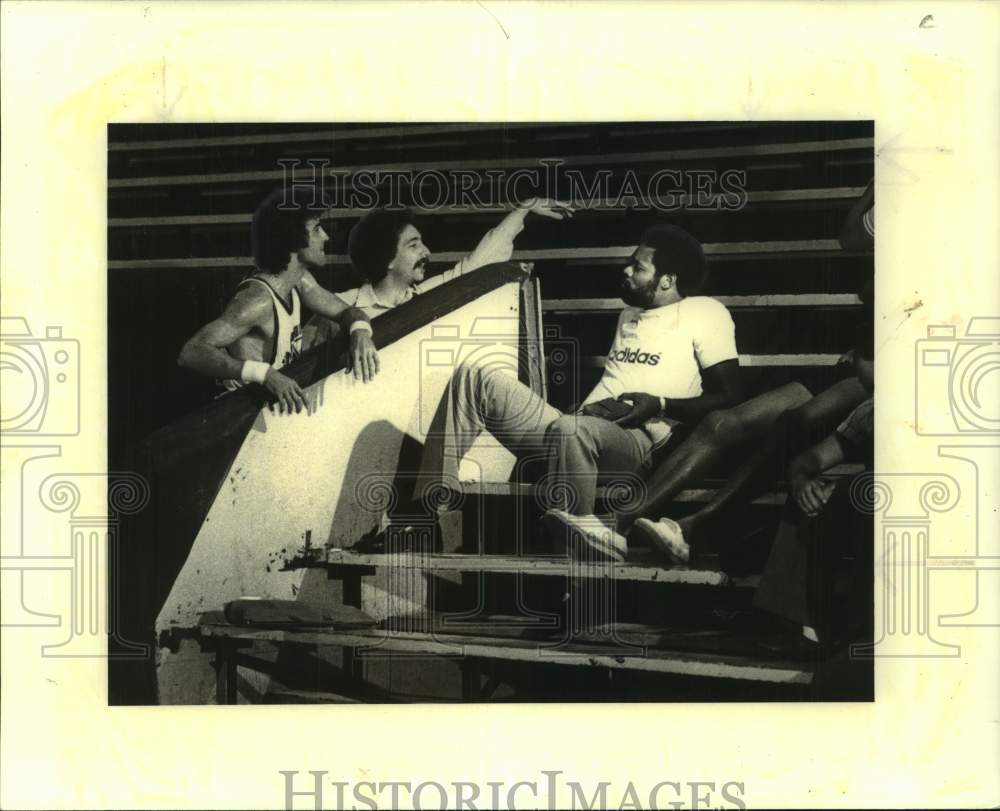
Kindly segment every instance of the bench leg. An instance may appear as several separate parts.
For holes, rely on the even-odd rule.
[[[238,704],[236,649],[234,645],[223,642],[218,645],[213,663],[216,673],[216,704]]]
[[[478,660],[472,659],[464,659],[461,664],[462,690],[462,700],[468,702],[474,701],[479,698],[480,674],[480,668]]]
[[[357,654],[357,648],[353,646],[345,646],[343,649],[343,669],[345,674],[354,682],[360,684],[363,680],[362,662],[360,658]]]
[[[362,601],[362,586],[360,573],[354,572],[349,572],[344,574],[343,583],[343,604],[361,609]]]

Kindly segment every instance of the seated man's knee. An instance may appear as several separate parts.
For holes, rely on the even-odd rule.
[[[551,446],[564,446],[576,443],[592,443],[593,434],[588,423],[588,418],[575,415],[562,415],[551,422],[547,427],[545,433],[546,442]]]
[[[578,429],[578,418],[573,415],[562,415],[549,424],[546,429],[546,436],[553,441],[564,441],[577,438]]]

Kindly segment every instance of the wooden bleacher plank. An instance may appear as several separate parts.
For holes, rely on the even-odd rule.
[[[438,171],[464,169],[471,170],[532,168],[543,165],[543,161],[558,161],[565,167],[588,166],[633,165],[646,163],[690,161],[775,155],[827,153],[837,151],[870,150],[875,146],[872,138],[849,139],[703,148],[692,148],[624,153],[538,157],[520,157],[485,160],[428,161],[387,164],[365,164],[337,167],[338,172],[348,175],[364,170],[389,172],[433,170]],[[108,185],[109,189],[124,188],[219,184],[274,181],[285,179],[285,169],[258,171],[110,179]]]
[[[108,226],[116,228],[186,226],[213,226],[252,223],[252,213],[235,214],[216,214],[145,217],[112,218],[108,220]],[[864,187],[826,188],[753,191],[747,194],[748,204],[768,202],[810,202],[832,200],[855,199],[863,193]],[[502,214],[510,210],[509,206],[491,205],[472,208],[468,206],[450,205],[420,212],[422,217]],[[371,209],[344,208],[330,210],[323,216],[327,219],[358,219]],[[588,202],[585,211],[621,210],[621,205],[616,205],[617,197]],[[681,208],[687,208],[692,200],[691,195],[678,195],[676,199],[663,197],[644,199],[644,203],[674,204],[679,200]],[[722,195],[714,195],[712,200],[720,199]]]
[[[841,249],[838,239],[755,242],[708,243],[703,246],[706,255],[755,256],[766,254],[780,255],[805,252],[828,253],[832,255],[848,255]],[[581,259],[593,260],[627,259],[634,251],[635,245],[598,248],[527,249],[514,251],[512,261],[564,260]],[[204,258],[148,259],[131,259],[111,260],[108,264],[110,269],[196,268],[217,267],[240,267],[254,264],[251,257],[211,257]],[[462,251],[452,251],[432,254],[432,263],[455,263],[468,254]],[[326,255],[326,266],[345,266],[350,264],[349,256],[345,254]]]
[[[248,256],[241,257],[206,257],[181,259],[109,260],[108,265],[111,270],[126,269],[193,268],[229,268],[252,267],[254,263],[253,258]]]
[[[534,497],[536,486],[526,483],[495,482],[468,482],[463,485],[463,489],[466,494],[498,496]],[[674,501],[696,503],[709,501],[716,491],[716,488],[709,487],[682,490],[674,497]],[[782,493],[765,493],[755,498],[752,503],[757,504],[784,504],[786,496]],[[598,500],[604,497],[604,488],[599,487],[597,491]]]
[[[739,355],[740,366],[749,367],[811,367],[834,366],[839,362],[842,356],[841,354],[818,353],[806,354],[777,354]]]
[[[536,486],[528,483],[479,481],[463,483],[463,492],[468,495],[534,497]],[[706,502],[715,494],[722,481],[707,479],[705,487],[682,490],[672,500],[680,502]],[[823,474],[829,477],[839,477],[855,475],[864,470],[864,465],[846,463],[832,467]],[[787,497],[784,492],[768,492],[757,496],[752,503],[767,505],[783,505]],[[605,488],[599,487],[596,492],[598,500],[605,497]]]
[[[198,629],[203,637],[249,642],[259,640],[284,643],[369,649],[377,653],[393,652],[478,659],[520,661],[529,663],[592,667],[696,677],[731,679],[759,682],[806,685],[812,682],[812,673],[798,663],[757,659],[719,654],[692,653],[650,649],[632,651],[618,647],[568,644],[559,646],[546,646],[538,641],[459,634],[423,633],[378,630],[359,632],[333,632],[238,628],[234,626],[202,624]]]
[[[779,294],[775,295],[762,295],[712,296],[728,307],[737,308],[802,307],[831,307],[860,306],[861,302],[857,294]],[[621,312],[623,301],[619,298],[574,298],[572,299],[551,299],[543,303],[543,312]]]
[[[371,567],[434,572],[487,572],[501,574],[522,574],[534,576],[554,576],[610,579],[634,582],[652,582],[720,586],[729,584],[729,577],[721,571],[696,570],[683,567],[665,568],[661,566],[637,563],[594,562],[575,560],[565,557],[478,555],[450,553],[438,554],[401,553],[395,554],[362,554],[343,549],[329,549],[325,561],[332,566]]]

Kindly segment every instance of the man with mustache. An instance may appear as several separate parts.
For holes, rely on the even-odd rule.
[[[348,250],[353,267],[368,280],[361,287],[338,294],[342,300],[373,318],[409,300],[414,296],[463,274],[489,264],[508,261],[513,253],[513,241],[523,228],[525,219],[529,213],[559,220],[571,218],[573,209],[563,203],[543,198],[532,198],[519,204],[495,227],[486,233],[474,250],[445,273],[426,279],[425,275],[431,254],[414,223],[414,214],[411,210],[382,208],[369,212],[350,231]]]
[[[256,272],[243,281],[222,315],[203,327],[184,344],[177,364],[216,379],[229,391],[252,381],[261,384],[274,396],[281,411],[298,412],[307,407],[305,394],[296,382],[279,371],[302,352],[301,304],[350,331],[349,362],[355,377],[368,382],[378,373],[378,357],[373,343],[368,316],[342,301],[316,281],[311,272],[325,263],[324,245],[329,239],[320,222],[325,209],[310,209],[314,197],[309,189],[277,190],[271,193],[256,209],[252,223],[252,240]]]

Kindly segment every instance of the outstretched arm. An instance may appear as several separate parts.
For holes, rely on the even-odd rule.
[[[496,227],[487,232],[473,251],[459,262],[449,273],[457,274],[465,273],[486,265],[510,260],[513,252],[513,239],[523,230],[525,218],[530,212],[551,219],[561,220],[572,218],[573,210],[568,204],[546,198],[529,198],[515,206]]]
[[[180,366],[217,379],[232,379],[260,383],[277,398],[283,409],[299,411],[306,405],[303,393],[297,383],[261,361],[240,360],[230,355],[226,348],[272,317],[272,305],[269,299],[251,290],[241,290],[234,298],[221,316],[203,327],[183,345],[177,361]]]
[[[373,379],[379,370],[378,354],[372,341],[372,330],[368,316],[358,308],[348,306],[344,301],[320,285],[309,272],[305,272],[299,285],[303,301],[310,309],[340,324],[341,331],[350,335],[348,356],[349,370],[353,370],[355,378],[361,379],[366,383]]]

